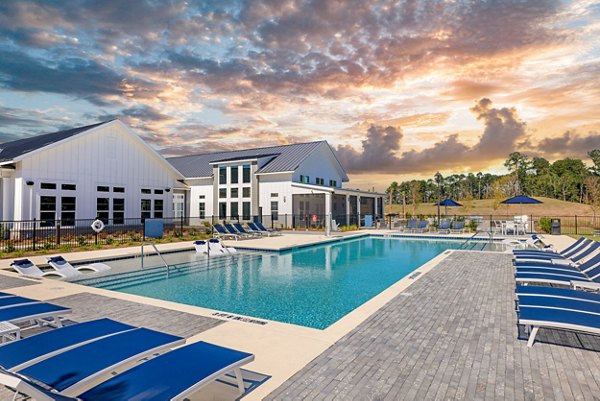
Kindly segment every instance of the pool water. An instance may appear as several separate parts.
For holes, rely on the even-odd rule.
[[[183,263],[175,263],[167,276],[165,267],[143,270],[136,269],[134,274],[125,273],[85,280],[81,283],[108,289],[213,309],[320,329],[324,329],[443,251],[461,247],[461,241],[418,240],[371,237],[365,237],[333,243],[298,249],[281,253],[268,253],[248,252],[230,256],[208,258],[190,253],[185,255]]]

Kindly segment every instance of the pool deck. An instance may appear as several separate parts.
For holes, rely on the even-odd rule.
[[[568,385],[572,394],[600,394],[597,383],[587,377],[590,372],[597,376],[598,354],[594,352],[546,344],[543,330],[538,336],[541,341],[528,351],[524,340],[517,340],[511,288],[512,270],[508,256],[499,253],[446,251],[419,268],[410,274],[326,329],[321,330],[270,321],[265,325],[231,319],[226,316],[215,315],[218,311],[48,279],[31,281],[18,278],[14,273],[0,269],[0,285],[4,291],[43,300],[52,300],[74,307],[73,320],[80,321],[102,316],[118,319],[136,318],[135,324],[157,329],[155,320],[164,313],[150,307],[194,315],[199,318],[193,330],[185,333],[188,343],[201,340],[254,353],[257,359],[247,368],[272,377],[243,400],[260,400],[272,392],[273,399],[301,399],[308,389],[322,389],[329,398],[363,398],[369,387],[369,399],[388,388],[421,395],[421,387],[414,389],[414,376],[422,382],[436,380],[438,399],[459,398],[461,387],[452,388],[452,378],[461,373],[459,385],[466,381],[468,390],[478,395],[484,373],[471,377],[470,371],[487,363],[487,376],[503,388],[505,399],[523,399],[532,394],[566,394],[564,398],[573,398],[561,389]],[[335,240],[318,233],[292,233],[266,240],[228,241],[234,246],[286,248]],[[71,261],[139,254],[139,247],[64,255]],[[190,243],[159,244],[160,251],[190,249]],[[561,248],[574,241],[567,237],[549,237]],[[98,296],[111,298],[115,302],[96,302]],[[443,366],[444,374],[438,379],[435,368]],[[45,257],[30,258],[37,263],[45,262]],[[534,371],[542,361],[544,365],[542,373]],[[398,398],[398,394],[388,390],[387,397]],[[387,230],[359,232],[389,234]],[[498,372],[501,365],[507,373],[502,377]],[[0,261],[0,268],[7,267],[9,261]],[[123,308],[144,313],[124,313]],[[476,320],[470,316],[479,307]],[[573,367],[574,360],[586,365]],[[586,343],[598,341],[595,336]],[[441,378],[451,377],[446,384]],[[493,374],[490,367],[498,365]],[[205,399],[199,395],[191,400]],[[460,308],[466,302],[469,307]]]

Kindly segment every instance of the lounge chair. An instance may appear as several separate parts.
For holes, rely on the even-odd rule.
[[[331,222],[331,231],[340,231],[340,229],[339,225],[335,219],[332,219]]]
[[[428,230],[428,224],[426,220],[418,220],[416,228],[415,227],[414,232],[424,233],[425,232]]]
[[[464,221],[455,221],[454,223],[453,221],[452,227],[450,231],[453,233],[463,233],[464,231]]]
[[[517,283],[533,283],[554,284],[570,286],[572,281],[577,281],[583,283],[594,283],[597,285],[600,281],[600,265],[596,264],[593,268],[589,269],[584,272],[572,271],[561,271],[531,272],[517,272],[515,275],[515,279]]]
[[[266,236],[268,237],[276,234],[272,234],[268,232],[261,231],[253,222],[252,222],[247,223],[247,224],[249,228],[250,232],[258,234],[262,236]]]
[[[571,310],[600,315],[600,304],[596,302],[591,302],[584,300],[578,299],[550,297],[538,296],[522,295],[518,297],[518,308],[525,307],[549,308],[563,310]]]
[[[261,237],[262,236],[258,233],[255,233],[246,231],[244,227],[239,223],[234,223],[234,225],[233,225],[235,228],[240,234],[255,238]]]
[[[407,231],[414,232],[417,230],[418,224],[417,220],[413,219],[409,219],[405,228],[403,229]]]
[[[437,232],[440,233],[444,232],[445,233],[450,233],[450,230],[451,226],[450,221],[446,220],[441,220],[441,221],[438,227]]]
[[[0,301],[0,310],[3,309],[13,307],[19,305],[24,305],[31,304],[40,303],[41,301],[23,297],[17,296],[13,296],[11,297],[1,298]]]
[[[253,235],[248,234],[244,234],[240,232],[230,223],[225,223],[224,226],[227,232],[228,232],[233,235],[237,235],[239,240],[240,239],[246,239],[255,238],[255,236]]]
[[[61,256],[55,256],[47,258],[48,263],[53,269],[66,275],[66,277],[74,277],[81,274],[81,271],[89,270],[95,272],[109,271],[111,267],[103,263],[94,263],[86,265],[75,267],[66,260]]]
[[[78,400],[86,401],[131,400],[159,401],[166,400],[181,400],[196,392],[203,387],[230,372],[234,372],[240,395],[245,391],[243,379],[240,367],[254,360],[255,355],[202,342],[197,342],[158,356],[134,367],[103,382],[80,394],[74,386],[66,389],[63,394],[76,395]],[[65,398],[36,384],[23,372],[24,377],[7,372],[0,372],[0,383],[40,401],[47,401]],[[39,372],[45,377],[62,379],[55,373]],[[61,370],[61,372],[74,370],[69,366]],[[87,362],[94,360],[84,359],[82,366]],[[90,382],[87,377],[84,382]]]
[[[556,258],[525,259],[517,259],[515,262],[515,266],[519,267],[526,266],[549,266],[553,265],[574,266],[583,263],[583,260],[587,258],[598,250],[600,249],[600,242],[595,242],[590,246],[583,251],[570,258],[570,259],[559,256],[558,254]]]
[[[240,235],[238,234],[228,232],[221,224],[214,224],[213,226],[216,231],[216,236],[220,238],[232,238],[236,240],[240,239]]]
[[[71,313],[71,309],[49,303],[39,302],[35,303],[18,304],[13,306],[0,309],[0,321],[7,321],[14,324],[26,322],[35,322],[39,325],[48,324],[52,324],[58,327],[62,327],[62,322],[59,317]]]
[[[534,249],[514,250],[513,253],[516,254],[525,253],[529,254],[532,253],[538,254],[557,253],[557,251],[552,249],[545,248],[543,249]],[[582,243],[586,241],[589,243],[589,240],[584,237],[580,237],[577,241],[568,247],[564,249],[561,253],[562,254],[568,253],[576,248],[578,248]]]
[[[572,272],[578,272],[584,273],[600,265],[600,253],[578,266],[574,265],[565,264],[559,263],[555,264],[551,263],[543,264],[535,264],[520,266],[516,266],[516,272],[523,272],[540,273],[545,272],[549,273]]]
[[[185,343],[184,338],[144,328],[133,328],[135,329],[120,332],[71,349],[42,360],[23,369],[19,370],[20,374],[44,384],[63,395],[72,396],[79,394],[83,388],[98,380],[110,377],[111,372],[158,353],[162,353]]]
[[[270,230],[264,227],[264,225],[260,222],[256,221],[254,224],[258,227],[261,232],[269,233],[271,235],[282,235],[281,233],[275,230]]]
[[[580,291],[566,288],[543,286],[529,286],[517,285],[514,293],[518,296],[533,296],[552,297],[570,299],[582,300],[584,301],[600,303],[600,294],[584,291]]]
[[[0,365],[3,369],[16,372],[43,360],[68,350],[116,333],[133,329],[136,327],[108,319],[105,318],[76,324],[52,330],[28,337],[19,341],[8,343],[0,347]]]
[[[533,346],[537,334],[540,328],[548,328],[582,332],[591,334],[600,335],[600,314],[569,310],[551,308],[535,307],[526,307],[524,306],[519,308],[518,319],[519,324],[532,327],[528,341],[528,347]]]
[[[226,255],[236,253],[237,251],[235,248],[231,247],[226,247],[222,244],[220,240],[215,238],[213,238],[208,240],[208,243],[209,255],[214,255],[214,256],[222,254],[222,255]]]
[[[39,278],[51,276],[64,278],[68,277],[64,273],[56,271],[49,271],[45,272],[41,270],[38,266],[33,263],[28,259],[22,259],[18,260],[15,260],[9,265],[20,274],[28,277]]]
[[[559,258],[566,259],[570,259],[574,257],[583,251],[592,244],[593,240],[585,239],[577,246],[571,249],[560,252],[555,252],[536,250],[523,250],[519,253],[517,250],[513,251],[514,256],[517,261],[527,259],[537,260],[538,259],[544,260],[545,259],[554,259]]]

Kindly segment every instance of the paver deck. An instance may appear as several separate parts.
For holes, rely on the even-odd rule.
[[[593,399],[600,397],[600,351],[600,337],[541,329],[534,347],[527,348],[525,336],[520,339],[514,307],[514,272],[509,255],[477,252],[456,252],[297,373],[266,398],[272,400],[305,399],[417,400],[448,399],[476,400]]]
[[[0,290],[3,290],[13,288],[38,284],[37,282],[29,279],[22,279],[5,275],[0,275]]]

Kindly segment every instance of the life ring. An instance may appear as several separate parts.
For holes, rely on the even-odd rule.
[[[97,219],[91,224],[91,228],[97,233],[100,233],[105,227],[105,226],[102,220],[98,219]]]

